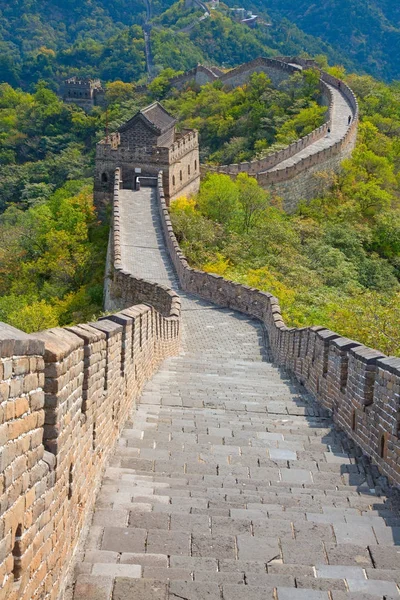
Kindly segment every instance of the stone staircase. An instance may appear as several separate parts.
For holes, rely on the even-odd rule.
[[[400,598],[400,519],[395,496],[382,488],[380,474],[363,459],[344,435],[334,431],[330,417],[302,388],[270,362],[262,323],[182,293],[184,334],[181,354],[164,362],[156,376],[147,384],[137,408],[124,429],[115,455],[105,474],[81,562],[77,566],[73,600],[391,600]],[[166,271],[172,273],[159,234],[151,192],[126,198],[126,214],[121,218],[132,238],[125,251],[126,267],[142,277],[148,266],[154,274],[158,265],[164,281]],[[153,243],[145,245],[146,229]],[[140,261],[140,247],[148,248]],[[172,274],[170,284],[177,286]],[[140,220],[140,231],[134,228]]]

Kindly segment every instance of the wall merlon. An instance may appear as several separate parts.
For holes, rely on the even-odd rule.
[[[353,348],[362,346],[360,343],[341,336],[339,336],[332,340],[332,345],[339,349],[340,351],[344,352],[348,351]]]
[[[383,358],[380,358],[377,362],[378,367],[383,370],[385,370],[394,375],[400,378],[400,358],[392,357],[387,357]]]

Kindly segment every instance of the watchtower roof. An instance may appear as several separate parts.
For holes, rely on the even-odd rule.
[[[177,120],[165,110],[159,102],[155,102],[142,110],[141,110],[119,128],[119,132],[129,130],[136,121],[141,120],[145,122],[147,126],[154,130],[158,135],[162,134],[172,128],[176,124]]]

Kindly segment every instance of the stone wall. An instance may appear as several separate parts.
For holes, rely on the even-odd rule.
[[[229,87],[236,87],[245,84],[253,73],[266,73],[271,80],[274,86],[278,87],[281,82],[287,79],[294,73],[298,71],[298,67],[291,64],[280,61],[270,58],[259,57],[249,62],[241,65],[231,70],[219,77],[219,80],[225,85]]]
[[[358,103],[352,90],[342,81],[320,70],[321,104],[327,106],[327,111],[324,124],[307,135],[283,149],[268,156],[263,159],[235,164],[215,166],[201,165],[201,173],[215,172],[227,174],[234,178],[239,173],[245,172],[256,178],[261,186],[272,191],[274,195],[282,197],[285,210],[293,211],[301,200],[315,198],[326,186],[328,179],[320,176],[321,172],[331,171],[338,172],[343,159],[350,155],[356,143],[358,124]],[[234,87],[246,83],[253,73],[266,73],[276,87],[300,68],[317,68],[315,62],[299,59],[295,57],[282,57],[275,59],[260,57],[224,73],[215,73],[210,69],[200,66],[170,80],[171,86],[181,87],[190,81],[197,81],[197,77],[203,76],[202,84],[211,81],[220,80],[225,86]],[[350,104],[353,118],[351,125],[341,139],[329,148],[320,151],[286,168],[279,168],[280,163],[294,157],[300,152],[327,135],[329,129],[332,125],[332,117],[334,109],[332,92],[327,84],[340,89]],[[176,190],[167,194],[174,198],[187,191]]]
[[[181,250],[174,234],[164,196],[160,174],[158,192],[159,206],[165,240],[182,288],[216,304],[234,309],[257,318],[264,323],[275,362],[297,378],[304,386],[321,404],[332,412],[335,423],[349,435],[389,480],[396,485],[400,485],[400,409],[399,405],[400,389],[400,359],[388,357],[357,342],[343,337],[322,327],[288,328],[283,321],[278,300],[270,294],[227,280],[220,276],[191,268]]]
[[[283,149],[261,160],[211,167],[202,165],[202,173],[215,172],[227,174],[234,178],[238,173],[245,172],[256,178],[261,186],[270,190],[274,195],[282,197],[285,210],[293,211],[301,200],[306,200],[317,196],[328,180],[319,176],[321,172],[331,171],[338,172],[342,161],[350,155],[355,146],[358,127],[358,103],[352,90],[343,82],[320,70],[320,79],[322,103],[329,106],[324,124],[309,134]],[[349,102],[352,112],[352,123],[341,139],[331,146],[307,157],[286,168],[279,168],[280,163],[294,156],[325,136],[332,125],[332,117],[334,108],[332,94],[327,84],[339,88]],[[297,70],[296,63],[303,67],[316,66],[300,59],[286,57],[282,60],[259,58],[230,71],[219,78],[226,85],[235,86],[244,84],[254,72],[265,72],[276,85]]]
[[[356,138],[350,138],[350,143],[342,147],[339,153],[335,153],[334,149],[325,150],[321,154],[315,155],[299,163],[292,168],[288,169],[277,170],[272,174],[267,173],[261,174],[256,178],[262,187],[268,188],[272,195],[283,199],[283,207],[289,213],[294,211],[301,201],[317,197],[327,192],[332,186],[332,174],[337,173],[340,169],[341,164],[344,159],[351,156],[352,151],[355,146]]]
[[[92,323],[63,328],[57,328],[29,335],[0,323],[0,600],[56,600],[62,597],[67,574],[82,531],[91,511],[104,467],[122,428],[144,384],[153,374],[162,360],[178,352],[180,336],[180,299],[168,288],[137,279],[122,270],[119,255],[118,200],[115,205],[111,239],[110,262],[111,271],[110,296],[118,312]]]

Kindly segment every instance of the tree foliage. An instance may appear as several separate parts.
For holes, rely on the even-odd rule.
[[[23,211],[13,204],[0,216],[0,319],[29,332],[58,325],[63,325],[91,319],[101,308],[105,253],[107,244],[107,232],[105,226],[100,226],[96,221],[92,199],[91,186],[84,182],[71,181],[50,196],[47,201]]]
[[[327,108],[316,105],[320,93],[318,76],[311,70],[296,74],[285,81],[276,89],[265,73],[254,73],[247,84],[232,89],[224,88],[219,81],[197,88],[189,83],[188,89],[165,100],[166,107],[177,116],[183,126],[199,130],[202,159],[215,164],[227,164],[247,161],[268,154],[270,147],[278,141],[285,145],[307,134],[323,123]]]

